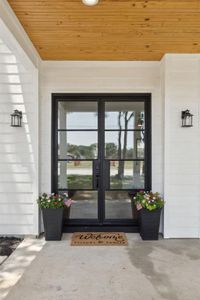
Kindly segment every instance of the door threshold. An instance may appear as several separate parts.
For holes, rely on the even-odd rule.
[[[139,231],[139,226],[90,226],[81,226],[71,225],[69,226],[64,226],[63,228],[63,232],[65,233],[82,232],[117,232],[134,233],[138,233]]]

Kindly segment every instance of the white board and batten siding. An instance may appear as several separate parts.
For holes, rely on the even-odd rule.
[[[180,55],[166,55],[164,60],[165,70],[164,86],[165,118],[164,130],[165,132],[164,157],[164,192],[166,202],[164,220],[164,234],[165,238],[196,238],[200,237],[200,55]],[[190,128],[181,128],[181,111],[189,109],[194,116],[194,127]]]
[[[23,53],[13,36],[11,44],[9,43],[10,35],[9,30],[6,35],[6,27],[3,28],[1,22],[0,39],[0,235],[25,235],[29,234],[38,235],[38,210],[36,202],[36,198],[38,194],[38,71],[30,62],[28,66],[23,63],[29,60],[24,52],[25,59],[22,62]],[[16,109],[22,111],[23,115],[22,128],[17,128],[11,127],[11,120],[10,115]],[[17,47],[20,49],[20,55],[18,55]]]

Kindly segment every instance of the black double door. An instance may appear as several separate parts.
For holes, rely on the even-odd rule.
[[[70,217],[65,219],[65,229],[69,231],[84,230],[112,230],[137,231],[137,213],[132,204],[132,199],[135,192],[142,189],[151,190],[151,99],[149,94],[116,94],[112,95],[76,94],[52,94],[52,192],[66,192],[73,201],[70,211]]]

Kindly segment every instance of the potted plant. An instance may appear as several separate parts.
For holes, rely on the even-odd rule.
[[[140,234],[143,240],[158,240],[159,233],[160,217],[161,212],[162,208],[164,205],[164,201],[161,197],[159,193],[141,191],[136,193],[134,200],[136,207],[139,212]]]
[[[63,217],[64,209],[71,206],[72,201],[70,200],[72,199],[67,199],[66,195],[64,194],[48,194],[44,193],[39,197],[38,202],[38,204],[42,211],[44,226],[45,240],[61,240],[62,235]]]

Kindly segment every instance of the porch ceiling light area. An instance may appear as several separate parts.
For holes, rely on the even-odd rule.
[[[99,0],[82,0],[83,4],[84,4],[88,6],[93,6],[97,4],[98,4]]]

